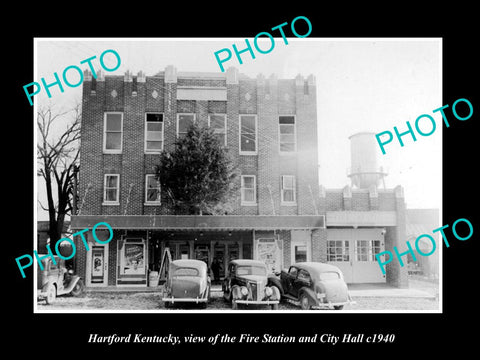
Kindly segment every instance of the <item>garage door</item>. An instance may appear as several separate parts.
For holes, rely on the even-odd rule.
[[[375,255],[383,251],[385,247],[384,242],[384,238],[381,232],[382,229],[375,228],[371,229],[329,229],[327,235],[327,262],[339,267],[342,270],[346,283],[381,283],[386,281],[377,262]]]

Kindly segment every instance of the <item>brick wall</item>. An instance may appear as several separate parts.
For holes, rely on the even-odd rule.
[[[312,261],[317,262],[327,262],[327,229],[314,229],[312,232],[312,236],[311,240],[312,244]]]
[[[163,193],[161,206],[144,206],[145,174],[151,174],[157,162],[155,155],[144,153],[145,112],[160,112],[164,114],[164,150],[172,151],[176,138],[176,126],[177,112],[195,113],[198,121],[206,124],[209,113],[227,113],[227,147],[242,174],[256,175],[257,185],[257,206],[241,206],[239,191],[232,214],[240,215],[271,214],[314,214],[319,207],[317,158],[316,117],[316,93],[314,79],[305,80],[301,77],[277,80],[274,75],[267,80],[261,75],[254,79],[236,77],[232,80],[188,77],[184,76],[176,78],[176,72],[167,71],[156,76],[101,76],[96,80],[86,74],[83,86],[83,112],[82,119],[79,186],[81,214],[128,214],[172,214]],[[103,154],[104,115],[106,111],[123,111],[123,146],[121,154]],[[256,114],[258,118],[257,155],[239,155],[239,114]],[[176,100],[177,86],[217,86],[227,89],[227,101],[212,100],[208,101]],[[285,155],[279,155],[278,115],[295,115],[297,136],[297,153]],[[104,176],[108,173],[120,174],[120,205],[102,205]],[[281,206],[281,175],[295,175],[297,204],[293,206]]]

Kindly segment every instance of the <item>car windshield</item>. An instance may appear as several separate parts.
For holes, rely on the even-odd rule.
[[[266,268],[261,266],[252,266],[248,265],[250,266],[241,266],[237,267],[237,272],[236,270],[237,275],[257,275],[266,276]]]
[[[175,270],[173,276],[199,276],[199,272],[197,269],[193,268],[179,268]]]
[[[340,278],[338,273],[336,272],[322,272],[324,273],[320,273],[320,280],[335,280]]]

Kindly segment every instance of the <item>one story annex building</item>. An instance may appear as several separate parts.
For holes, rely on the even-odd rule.
[[[99,71],[95,80],[87,70],[84,77],[83,90],[78,207],[71,219],[72,232],[92,227],[99,222],[107,222],[114,231],[113,239],[106,244],[98,244],[88,231],[89,252],[79,243],[77,247],[76,270],[86,281],[87,287],[121,286],[149,286],[149,272],[159,271],[164,251],[168,247],[173,259],[192,258],[204,260],[210,265],[215,258],[221,263],[221,278],[229,261],[238,258],[262,259],[271,271],[277,271],[299,261],[331,262],[341,268],[348,282],[386,282],[399,287],[407,285],[407,271],[394,261],[387,265],[386,275],[382,274],[375,258],[376,253],[405,245],[405,205],[402,188],[380,190],[375,186],[327,190],[318,184],[316,85],[314,76],[279,79],[275,76],[248,78],[231,67],[224,73],[202,73],[180,72],[173,66],[169,66],[154,76],[127,73],[123,76],[105,76]],[[212,126],[220,140],[228,149],[240,169],[239,188],[234,208],[227,216],[175,214],[153,174],[160,151],[173,149],[176,138],[182,136],[191,122],[200,122]]]

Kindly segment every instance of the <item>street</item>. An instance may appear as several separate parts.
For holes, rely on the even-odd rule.
[[[140,311],[144,310],[163,311],[179,310],[200,311],[206,311],[201,306],[192,303],[188,304],[179,304],[171,308],[166,309],[161,299],[162,295],[161,291],[149,292],[123,292],[119,291],[111,292],[98,292],[88,291],[80,297],[64,296],[58,297],[53,305],[46,305],[45,301],[38,301],[38,311],[48,311],[52,310],[67,311],[103,311],[101,310],[112,311],[118,310],[123,311],[129,310]],[[351,296],[356,303],[345,305],[344,310],[351,311],[370,311],[421,310],[439,310],[439,302],[438,297],[434,298],[414,297],[402,297],[384,296],[380,297],[368,296]],[[206,310],[231,310],[231,305],[223,299],[222,291],[215,291],[211,293],[211,298]],[[279,305],[279,310],[296,311],[302,311],[299,307],[293,304],[282,301]],[[254,310],[270,310],[268,306],[259,306],[242,307],[239,309]],[[425,283],[416,283],[412,282],[415,286],[425,288]],[[432,292],[437,290],[432,289]]]

